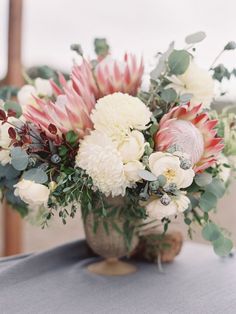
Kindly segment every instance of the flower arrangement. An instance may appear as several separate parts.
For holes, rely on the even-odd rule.
[[[212,243],[216,254],[223,256],[229,254],[233,246],[226,231],[220,226],[213,222],[212,213],[216,208],[218,199],[222,197],[226,190],[233,165],[229,157],[236,155],[235,140],[235,115],[227,110],[218,115],[211,107],[214,96],[214,81],[222,81],[222,74],[219,78],[219,65],[212,65],[209,71],[199,67],[195,60],[195,45],[206,37],[202,31],[186,37],[187,49],[177,50],[172,42],[166,52],[158,54],[156,67],[150,72],[150,83],[147,90],[143,90],[141,85],[144,71],[144,61],[131,54],[125,54],[122,61],[115,60],[110,53],[108,43],[103,39],[95,39],[96,60],[86,59],[79,45],[71,46],[81,58],[80,64],[74,63],[69,80],[59,73],[49,80],[37,78],[21,88],[17,95],[17,103],[7,100],[1,104],[0,117],[0,180],[3,196],[24,216],[36,215],[44,228],[57,212],[65,225],[68,217],[74,217],[77,211],[81,208],[83,220],[92,212],[94,219],[94,234],[101,223],[108,234],[110,226],[106,219],[112,219],[112,226],[118,233],[122,233],[128,247],[131,242],[133,234],[138,230],[153,230],[158,227],[161,236],[166,233],[169,225],[175,220],[177,216],[181,216],[188,227],[190,237],[192,237],[195,223],[201,225],[203,237]],[[111,206],[109,199],[122,197],[125,206]],[[235,49],[236,43],[230,42],[225,46],[224,51]],[[122,216],[124,221],[122,228],[115,222],[117,216]]]

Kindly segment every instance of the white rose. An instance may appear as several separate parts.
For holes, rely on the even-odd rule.
[[[132,161],[139,160],[142,156],[144,152],[145,142],[144,136],[143,135],[140,131],[136,131],[134,130],[126,137],[125,137],[123,142],[118,146],[118,150],[120,153],[122,157],[122,161],[125,163]]]
[[[173,197],[173,198],[169,205],[163,205],[160,200],[161,199],[156,199],[150,202],[146,207],[147,212],[148,216],[148,220],[160,220],[164,218],[164,217],[168,217],[185,211],[188,207],[190,203],[190,201],[188,197],[186,197],[184,192],[180,192],[182,193],[177,197]]]
[[[31,85],[24,85],[19,91],[17,95],[17,97],[18,101],[21,106],[24,112],[28,105],[32,105],[37,107],[37,105],[35,101],[33,96],[39,96],[43,97],[46,96],[50,97],[52,95],[53,91],[49,80],[38,78],[36,78],[34,82],[35,86]]]
[[[27,105],[31,104],[35,104],[35,100],[34,100],[33,96],[37,96],[37,93],[35,87],[31,85],[24,85],[19,91],[17,95],[17,98],[19,103],[23,110],[24,110]]]
[[[52,96],[53,91],[52,88],[51,84],[49,80],[40,78],[36,78],[34,84],[35,82],[35,86],[37,94],[37,95],[44,96],[48,96],[48,97]]]
[[[19,197],[27,204],[32,208],[38,207],[43,205],[47,207],[48,197],[49,199],[50,190],[45,186],[41,184],[36,183],[33,181],[22,179],[22,180],[15,185],[14,184],[15,189],[14,194]]]
[[[192,184],[195,173],[192,168],[185,170],[180,167],[180,159],[176,156],[173,155],[169,153],[157,152],[150,154],[149,161],[149,166],[152,173],[158,177],[158,176],[163,175],[166,177],[167,181],[166,186],[167,186],[171,183],[175,183],[178,189],[185,188],[191,185]]]
[[[168,85],[168,88],[171,87],[177,91],[180,95],[185,94],[192,94],[191,103],[192,107],[201,103],[205,108],[209,108],[211,103],[214,96],[214,82],[209,72],[206,70],[199,67],[192,61],[184,74],[177,76],[171,76],[169,79],[172,83]]]
[[[0,162],[2,165],[6,165],[6,164],[11,162],[10,152],[10,148],[11,138],[9,137],[8,130],[10,127],[11,126],[7,123],[1,124],[0,122]],[[14,123],[18,120],[12,117],[8,119],[9,122]]]
[[[126,163],[124,166],[124,171],[126,179],[130,182],[134,182],[134,183],[140,180],[141,179],[139,175],[138,176],[138,171],[141,170],[145,169],[145,167],[141,162],[137,161],[133,161]]]

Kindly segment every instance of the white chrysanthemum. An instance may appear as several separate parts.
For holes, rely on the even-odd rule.
[[[180,95],[185,94],[193,94],[190,102],[192,106],[199,105],[197,104],[202,104],[204,108],[209,108],[211,103],[214,96],[214,82],[211,76],[208,71],[199,67],[192,61],[184,74],[177,76],[171,76],[169,79],[172,83],[168,85],[168,88],[171,87],[177,91]]]
[[[180,160],[178,156],[173,155],[169,153],[157,152],[150,154],[149,161],[149,165],[151,172],[157,176],[163,175],[166,177],[167,183],[166,182],[167,187],[170,183],[175,183],[178,189],[185,188],[191,185],[192,184],[195,173],[192,168],[185,170],[180,167]]]
[[[95,186],[103,193],[107,196],[111,195],[114,196],[123,195],[125,194],[125,190],[129,183],[125,175],[124,168],[121,156],[114,144],[109,137],[105,134],[95,130],[91,134],[87,136],[82,140],[78,154],[76,158],[76,165],[85,170],[88,175],[92,178],[94,186]]]
[[[150,118],[152,114],[148,108],[139,98],[131,96],[127,94],[119,93],[114,93],[114,94],[106,96],[98,100],[98,101],[92,113],[91,118],[94,124],[95,129],[102,132],[106,134],[119,144],[123,139],[130,131],[134,129],[139,130],[143,130],[147,128],[147,124],[150,122]]]
[[[172,200],[169,205],[163,205],[161,202],[158,198],[151,201],[146,207],[147,212],[148,216],[148,220],[156,220],[154,219],[160,220],[164,218],[164,217],[168,217],[174,215],[176,215],[185,211],[188,207],[190,203],[190,202],[189,198],[185,196],[185,192],[181,192],[178,196],[172,198]]]

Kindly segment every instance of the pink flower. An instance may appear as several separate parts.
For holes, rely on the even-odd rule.
[[[139,63],[134,54],[125,54],[122,62],[115,60],[109,55],[104,58],[96,65],[94,69],[90,63],[84,59],[81,65],[75,65],[72,71],[73,85],[77,92],[80,92],[82,88],[82,90],[88,90],[93,93],[96,99],[98,99],[104,96],[118,92],[127,93],[134,96],[137,94],[138,89],[140,86],[144,68],[142,59]]]
[[[217,160],[217,156],[224,146],[223,139],[216,136],[216,131],[214,128],[218,122],[218,120],[210,120],[207,114],[201,111],[201,105],[197,105],[191,109],[189,104],[173,108],[170,112],[163,116],[160,122],[160,126],[159,130],[155,136],[155,146],[156,150],[165,151],[172,145],[176,145],[182,149],[184,153],[189,155],[194,166],[195,172],[201,172],[206,169],[215,164]]]
[[[64,94],[58,95],[56,102],[48,101],[34,97],[38,107],[29,104],[26,111],[23,116],[30,122],[34,123],[37,127],[46,133],[49,138],[55,139],[58,134],[60,138],[63,133],[64,134],[71,130],[75,131],[82,139],[88,130],[93,128],[93,124],[90,118],[90,114],[95,104],[95,100],[91,94],[85,92],[84,98],[79,94],[73,88],[68,86],[64,86]],[[50,124],[55,125],[58,131],[57,135],[50,132],[48,128]]]

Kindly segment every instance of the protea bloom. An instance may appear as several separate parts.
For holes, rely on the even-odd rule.
[[[115,60],[109,55],[107,56],[97,63],[94,69],[90,63],[84,59],[81,65],[75,65],[72,71],[73,81],[73,85],[77,92],[81,93],[84,89],[88,90],[93,93],[96,99],[98,99],[109,94],[117,92],[127,93],[131,95],[135,96],[141,84],[142,75],[144,70],[143,61],[138,62],[134,54],[124,54],[124,60],[121,62]]]
[[[218,153],[224,148],[223,139],[216,136],[216,131],[214,128],[218,122],[218,120],[210,120],[208,114],[201,111],[201,105],[197,105],[191,109],[189,104],[185,105],[173,108],[170,112],[163,116],[160,122],[160,128],[155,137],[155,146],[156,150],[165,151],[171,146],[175,144],[183,150],[183,152],[189,155],[194,166],[195,172],[201,172],[216,163]]]
[[[95,100],[92,95],[85,95],[83,99],[72,87],[66,86],[64,88],[64,94],[58,95],[56,102],[48,101],[42,99],[36,98],[35,99],[37,106],[29,105],[26,112],[24,113],[24,117],[29,121],[33,123],[37,126],[43,131],[51,138],[55,138],[57,136],[49,131],[49,125],[52,124],[56,127],[58,131],[57,135],[61,136],[61,134],[64,134],[73,129],[79,136],[81,138],[86,134],[86,130],[94,128],[92,122],[90,118],[90,114],[95,104]]]

